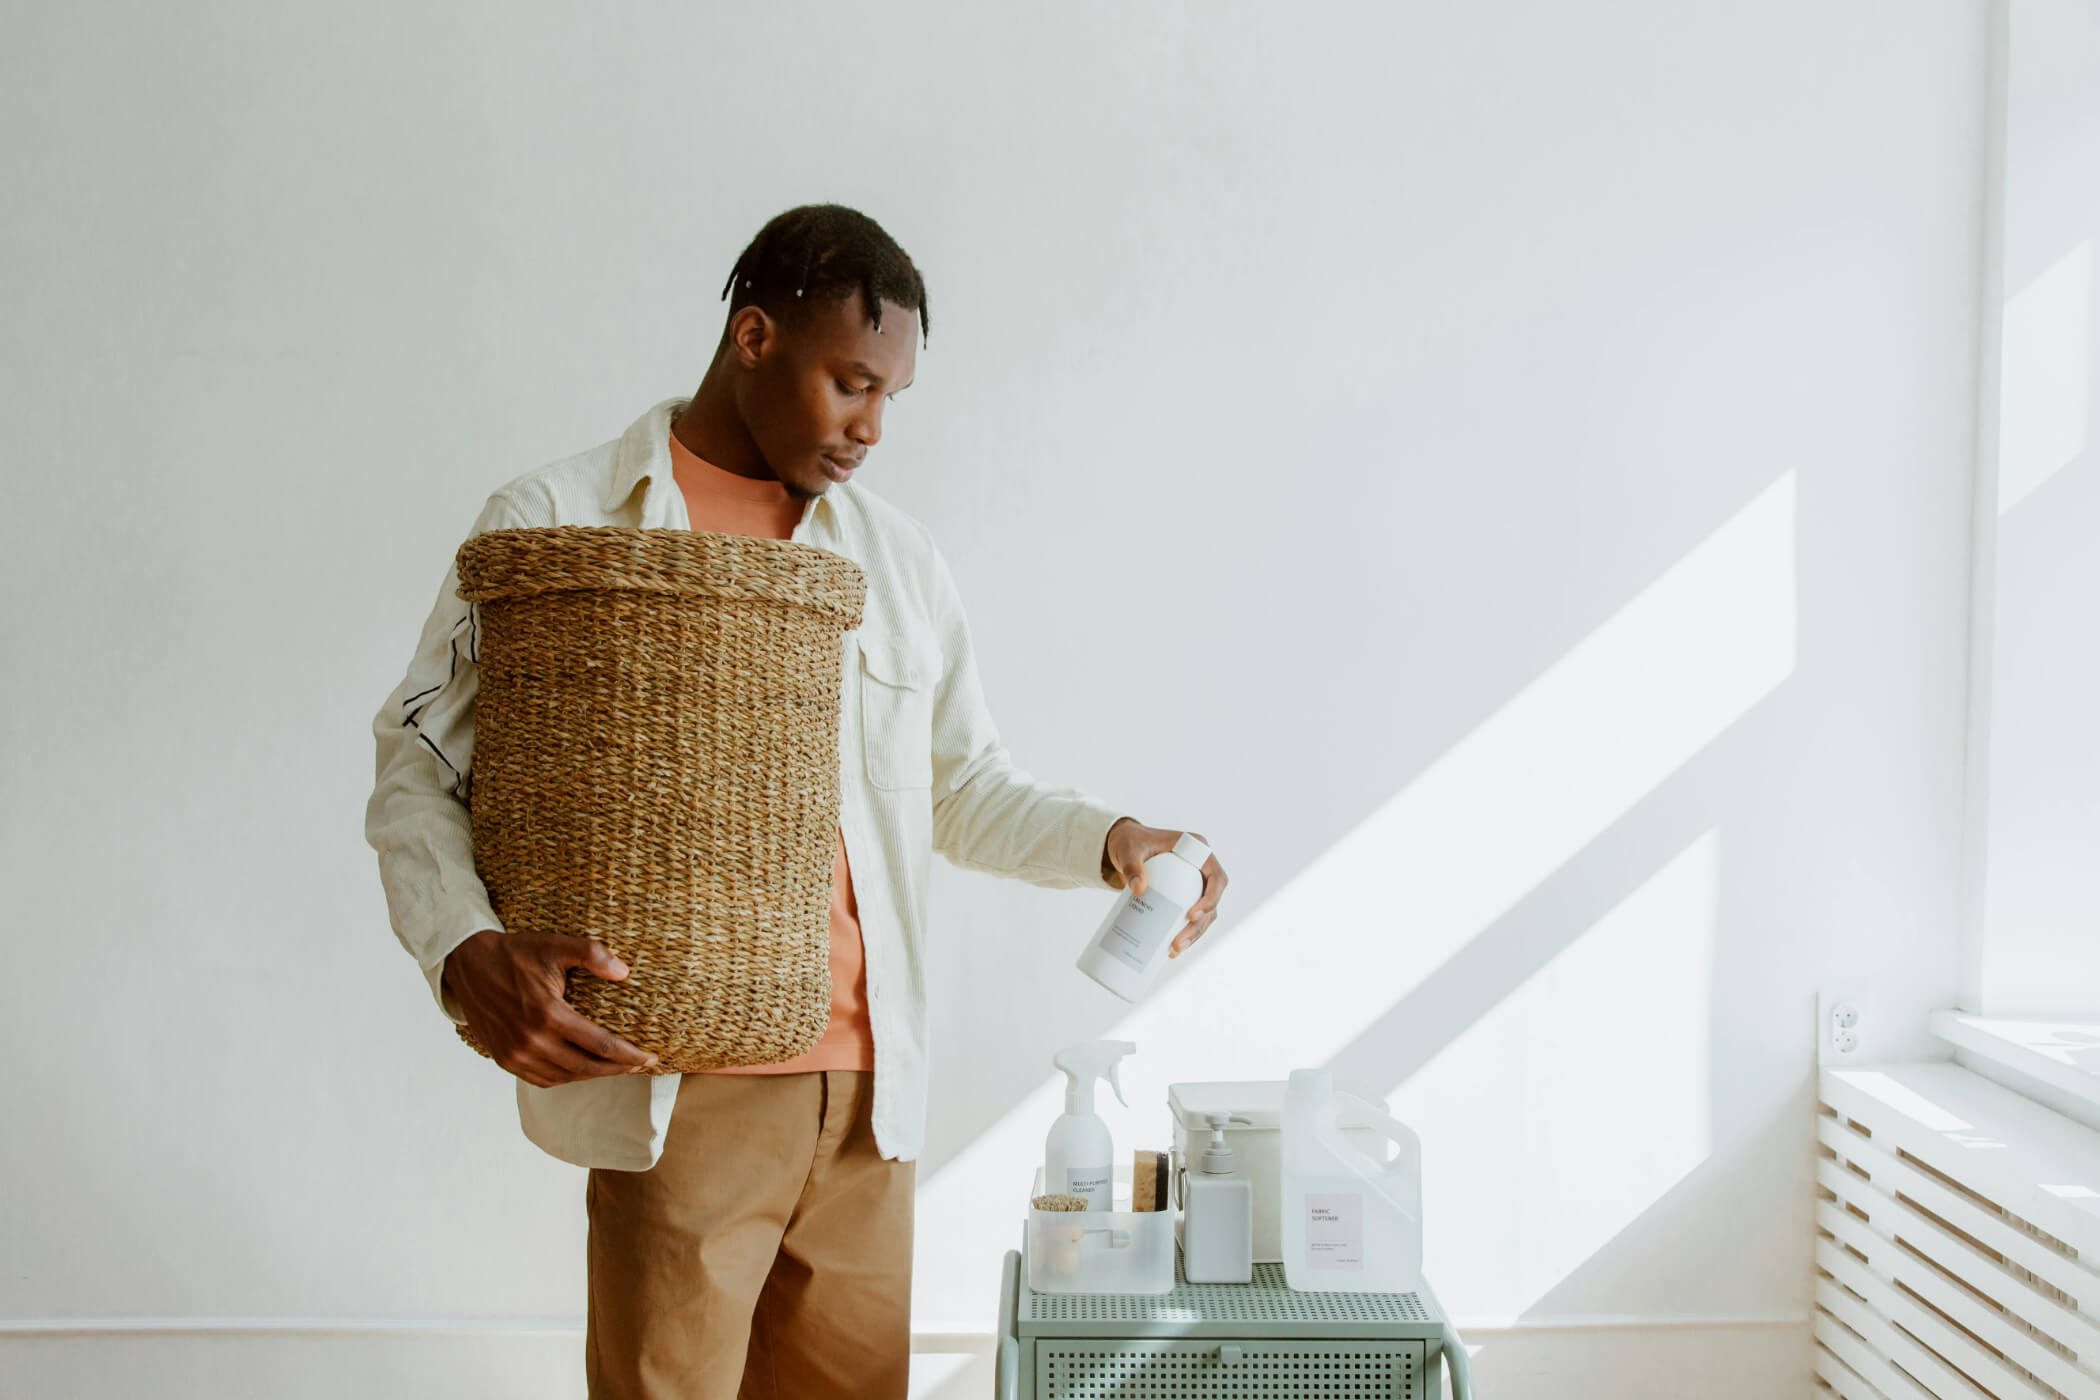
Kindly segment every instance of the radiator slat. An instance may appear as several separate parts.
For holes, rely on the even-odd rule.
[[[1835,1354],[1858,1375],[1870,1383],[1888,1400],[1940,1400],[1884,1358],[1878,1355],[1862,1340],[1827,1314],[1816,1317],[1813,1335],[1820,1346]]]
[[[1862,1378],[1833,1353],[1819,1345],[1815,1349],[1815,1371],[1842,1400],[1888,1400],[1880,1392]]]
[[[2081,1357],[2100,1357],[2100,1329],[2046,1296],[1986,1254],[1930,1218],[1882,1192],[1832,1161],[1818,1163],[1818,1183],[1868,1217],[1867,1226],[1892,1245],[1902,1241],[2020,1320]]]
[[[1821,1101],[1840,1114],[1867,1127],[1884,1151],[1902,1150],[1979,1196],[2077,1251],[2089,1270],[2100,1257],[2100,1134],[1952,1063],[1889,1065],[1869,1070],[1824,1071],[1819,1077]]]
[[[2084,1396],[2100,1394],[2100,1378],[2080,1371],[1995,1309],[1839,1207],[1825,1201],[1817,1206],[1816,1222],[1819,1227],[1867,1257],[1869,1270],[1900,1285],[1929,1302],[1933,1307],[2040,1380],[2066,1394]]]
[[[1871,1273],[1830,1239],[1817,1240],[1817,1265],[1865,1298],[1870,1306],[1971,1378],[1997,1400],[2053,1400],[2049,1393],[2012,1369],[2001,1358],[1895,1288],[1890,1281]]]
[[[1861,1335],[1876,1354],[1887,1358],[1941,1400],[1997,1400],[1935,1352],[1854,1296],[1835,1279],[1818,1278],[1814,1301],[1820,1312],[1827,1313]]]
[[[2100,1133],[1949,1062],[1824,1071],[1818,1080],[1815,1322],[1816,1374],[1825,1385],[1847,1396],[1873,1391],[1883,1400],[2100,1400]]]
[[[1867,1171],[1876,1186],[1891,1195],[1901,1193],[1978,1239],[1992,1249],[2088,1306],[2100,1300],[2100,1276],[1985,1209],[1890,1153],[1835,1118],[1821,1118],[1818,1124],[1818,1141],[1842,1157]]]

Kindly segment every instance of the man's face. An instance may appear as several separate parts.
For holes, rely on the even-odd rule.
[[[914,379],[919,320],[916,312],[884,300],[881,331],[876,331],[863,310],[863,295],[857,290],[845,299],[812,307],[803,322],[792,327],[768,319],[762,336],[746,342],[748,372],[739,387],[739,405],[745,422],[768,466],[793,495],[813,498],[850,476],[881,437],[884,406]]]

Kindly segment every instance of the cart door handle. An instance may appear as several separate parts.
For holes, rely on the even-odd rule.
[[[1243,1360],[1243,1348],[1236,1344],[1226,1344],[1219,1347],[1218,1360],[1221,1365],[1236,1365]]]

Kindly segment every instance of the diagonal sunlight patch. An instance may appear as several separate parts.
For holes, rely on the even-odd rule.
[[[1832,1071],[1838,1077],[1934,1132],[1961,1134],[1971,1131],[1971,1125],[1950,1110],[1943,1108],[1884,1072],[1867,1070]]]
[[[2003,515],[2085,451],[2089,432],[2091,365],[2092,244],[2087,240],[2008,300],[2004,308],[2001,382],[1998,511]]]
[[[1546,1295],[1705,1161],[1711,1152],[1712,986],[1720,872],[1718,830],[1707,830],[1423,1066],[1393,1098],[1395,1113],[1420,1133],[1426,1148],[1426,1264],[1442,1299],[1471,1318],[1513,1318]]]
[[[1136,1041],[1138,1052],[1123,1074],[1132,1110],[1103,1092],[1101,1108],[1127,1165],[1129,1149],[1170,1145],[1165,1086],[1176,1079],[1274,1079],[1326,1060],[1776,688],[1796,665],[1795,476],[1789,470],[1267,900],[1237,920],[1104,1035]],[[1061,1100],[1061,1078],[1053,1074],[919,1186],[920,1220],[938,1225],[919,1231],[917,1325],[980,1327],[984,1284],[1018,1236],[1030,1174]]]

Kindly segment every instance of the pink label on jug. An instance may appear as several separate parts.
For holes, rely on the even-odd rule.
[[[1363,1196],[1359,1193],[1309,1193],[1306,1197],[1306,1261],[1308,1269],[1359,1270],[1363,1267]]]

